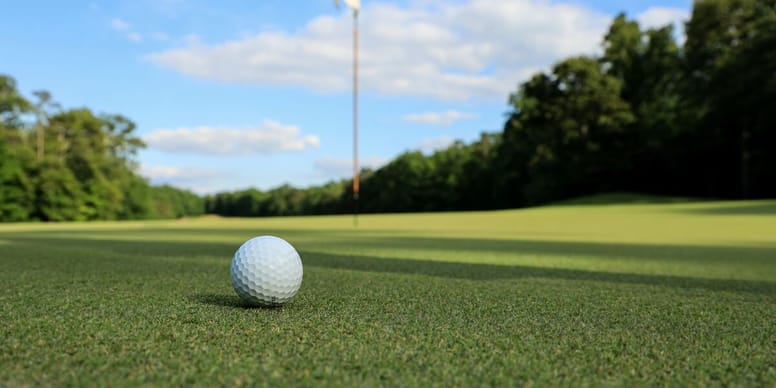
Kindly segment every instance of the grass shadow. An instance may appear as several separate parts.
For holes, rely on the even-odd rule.
[[[612,193],[598,194],[553,202],[549,206],[604,205],[617,205],[640,204],[669,204],[693,202],[697,202],[704,201],[704,199],[684,197],[677,197],[656,195],[632,193],[622,192],[624,193]]]
[[[471,252],[471,259],[467,264],[406,257],[379,257],[360,254],[349,255],[327,253],[324,249],[329,245],[319,243],[309,246],[298,246],[305,266],[359,271],[425,275],[458,279],[485,280],[536,278],[601,281],[624,284],[642,284],[684,288],[701,288],[720,291],[757,293],[772,296],[776,295],[776,282],[769,280],[736,280],[687,276],[673,276],[637,273],[618,273],[604,271],[522,266],[518,264],[497,265],[476,263],[481,254],[489,252],[503,252],[514,255],[517,261],[522,254],[551,254],[571,257],[584,256],[615,257],[630,260],[673,263],[685,262],[694,266],[709,264],[727,265],[733,260],[739,265],[754,265],[764,269],[772,267],[772,258],[776,256],[776,247],[748,247],[624,244],[546,241],[391,237],[374,237],[363,239],[352,239],[348,244],[367,249],[377,249],[389,252],[393,249],[402,248],[429,252],[442,258],[449,251]],[[99,271],[132,271],[136,268],[144,268],[141,262],[148,260],[164,264],[157,267],[161,272],[179,273],[182,267],[190,271],[196,266],[202,271],[211,271],[215,265],[223,266],[230,260],[235,248],[234,244],[220,242],[190,241],[150,241],[98,240],[47,237],[35,238],[26,236],[13,239],[11,245],[2,249],[30,249],[34,252],[47,245],[74,256],[74,260],[81,260],[84,247],[89,247],[89,254],[95,258],[84,262],[89,265],[79,267],[64,263],[55,269],[63,271],[79,271],[100,266]],[[191,297],[195,302],[226,307],[248,307],[235,295],[199,294]],[[204,255],[207,260],[197,260]],[[110,256],[114,262],[105,261]]]
[[[691,209],[681,209],[680,212],[687,214],[712,215],[750,216],[772,216],[776,215],[776,201],[768,200],[757,203],[748,202],[740,205],[732,204],[728,204],[721,206],[707,207]]]
[[[429,276],[474,280],[487,280],[533,278],[568,280],[596,281],[625,284],[636,284],[685,288],[697,288],[720,291],[756,293],[776,297],[776,283],[763,281],[717,279],[680,276],[624,273],[556,268],[534,267],[515,265],[503,265],[460,263],[424,260],[383,258],[364,256],[345,256],[311,252],[305,256],[305,266],[371,272],[386,272],[402,274],[417,274]]]
[[[188,299],[198,303],[216,306],[246,309],[256,309],[275,310],[283,306],[261,306],[249,303],[234,295],[212,294],[194,294],[188,296]]]
[[[519,239],[462,238],[394,236],[372,236],[322,239],[312,243],[299,242],[294,244],[299,251],[329,251],[343,245],[365,251],[377,249],[390,252],[398,249],[428,252],[434,254],[445,255],[452,251],[470,254],[474,263],[482,253],[493,253],[511,255],[551,255],[572,257],[597,257],[627,260],[647,260],[653,262],[663,262],[697,264],[725,264],[734,260],[741,265],[759,265],[772,268],[773,259],[776,255],[776,246],[767,244],[754,246],[655,244],[595,242]],[[81,249],[86,246],[95,251],[109,252],[141,258],[150,256],[163,257],[199,257],[203,256],[220,257],[229,261],[240,243],[184,240],[167,241],[151,240],[90,239],[67,237],[51,237],[46,235],[39,237],[24,235],[12,239],[10,244],[45,245],[55,246],[60,249],[65,248]],[[218,230],[202,229],[201,234],[214,233]],[[297,235],[306,235],[303,231]]]
[[[441,256],[450,252],[470,253],[475,262],[478,254],[486,252],[520,255],[555,255],[571,257],[597,257],[630,260],[647,260],[655,262],[679,262],[712,264],[721,263],[729,263],[733,258],[742,263],[747,262],[751,264],[770,265],[776,255],[776,246],[741,246],[707,245],[702,246],[671,244],[650,244],[541,240],[515,239],[459,238],[429,237],[371,237],[355,238],[348,242],[348,246],[368,250],[373,249],[390,250],[397,249],[427,251],[437,251]],[[340,245],[342,241],[318,242],[315,246],[334,247]]]

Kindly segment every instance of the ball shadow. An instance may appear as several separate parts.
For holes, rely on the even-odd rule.
[[[243,300],[236,295],[212,294],[194,294],[187,297],[191,300],[198,303],[216,306],[246,309],[257,309],[274,310],[283,306],[263,306],[249,303]]]

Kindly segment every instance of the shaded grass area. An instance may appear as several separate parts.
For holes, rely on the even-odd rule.
[[[406,224],[425,224],[426,232],[396,230],[397,218],[363,217],[364,230],[322,227],[333,219],[261,220],[178,223],[155,223],[123,229],[120,224],[104,229],[64,227],[0,231],[0,370],[0,385],[320,385],[622,385],[774,385],[776,381],[776,245],[773,240],[752,244],[742,237],[710,244],[688,232],[687,243],[658,243],[662,234],[652,234],[650,244],[579,237],[576,241],[532,238],[514,228],[511,239],[486,237],[532,217],[563,220],[563,210],[549,208],[546,213],[508,213],[509,222],[499,221],[502,213],[450,215],[429,221],[426,215],[402,215]],[[247,308],[232,291],[228,271],[231,256],[240,243],[253,235],[273,232],[290,240],[301,251],[306,271],[301,291],[290,304],[277,309]],[[645,234],[639,218],[607,218],[600,207],[601,229],[628,229]],[[472,225],[481,216],[491,230],[473,231],[468,239],[448,233],[450,220]],[[717,217],[649,207],[642,211],[682,223],[693,217]],[[580,214],[569,208],[567,224],[539,225],[562,236],[576,236],[572,221]],[[764,225],[759,215],[751,220],[754,229]],[[731,228],[748,223],[739,217]]]
[[[765,216],[776,217],[776,203],[767,199],[766,201],[750,201],[746,203],[738,205],[733,205],[729,204],[697,208],[693,209],[684,209],[682,210],[691,214],[711,215],[756,216]]]
[[[331,246],[342,246],[342,241],[324,241],[312,246],[300,248],[306,266],[370,272],[384,272],[475,280],[535,278],[582,280],[692,288],[705,288],[711,290],[751,292],[776,295],[776,282],[758,280],[758,278],[776,279],[776,247],[735,247],[653,246],[633,244],[580,243],[510,240],[480,240],[425,238],[398,238],[385,236],[349,240],[347,248],[376,249],[391,252],[400,249],[420,250],[424,247],[433,253],[427,257],[442,259],[433,260],[327,253]],[[220,243],[144,241],[141,246],[137,241],[46,238],[46,245],[79,250],[88,245],[92,251],[107,254],[119,253],[126,258],[143,259],[161,255],[160,260],[174,261],[184,257],[188,261],[212,257],[229,258],[236,244]],[[629,273],[534,266],[517,264],[524,261],[531,265],[532,260],[520,260],[523,255],[533,256],[537,254],[602,258],[610,257],[639,264],[649,261],[656,265],[670,263],[690,274],[695,265],[716,277],[680,276],[640,273]],[[512,258],[512,263],[506,265],[503,257],[500,264],[477,263],[476,255],[485,252],[500,252]],[[748,268],[762,269],[753,273],[753,279],[718,278],[739,266],[743,260]],[[470,261],[460,262],[445,261],[449,252],[464,252]],[[19,245],[36,246],[41,240],[25,237],[17,239]],[[215,230],[205,228],[205,234],[213,234]],[[737,261],[732,263],[724,258],[736,257]],[[318,251],[322,246],[329,249]]]
[[[611,193],[599,194],[564,200],[553,203],[553,206],[564,205],[611,205],[634,204],[667,204],[680,203],[697,202],[701,199],[696,198],[680,197],[653,195],[622,192],[624,193]]]

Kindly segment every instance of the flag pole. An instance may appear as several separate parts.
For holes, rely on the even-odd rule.
[[[359,172],[358,149],[358,29],[358,16],[361,5],[361,0],[343,0],[352,11],[353,15],[353,184],[352,188],[353,194],[353,220],[354,226],[358,226],[359,204],[360,180]],[[335,7],[339,7],[341,0],[334,0]]]
[[[360,181],[359,172],[358,149],[358,13],[358,9],[354,9],[353,12],[353,190],[354,212],[354,226],[358,226],[359,202]]]

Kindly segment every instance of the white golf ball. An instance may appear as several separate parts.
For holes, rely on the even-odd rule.
[[[299,289],[302,281],[303,271],[301,259],[298,253],[292,245],[280,238],[272,236],[261,236],[250,239],[237,249],[231,264],[231,276],[233,287],[240,298],[251,304],[265,306],[279,306],[287,302],[295,296]]]

